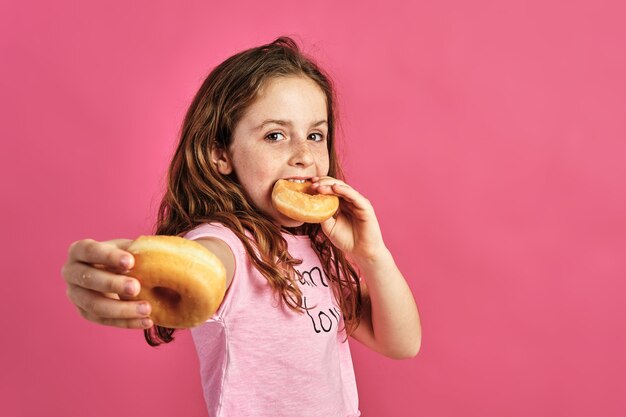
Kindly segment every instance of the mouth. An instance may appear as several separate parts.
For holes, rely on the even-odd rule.
[[[305,183],[311,179],[309,178],[305,178],[299,177],[301,178],[283,178],[286,180],[291,182],[298,183],[302,184]]]

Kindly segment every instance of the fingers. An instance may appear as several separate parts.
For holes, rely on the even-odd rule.
[[[147,329],[152,328],[154,324],[151,319],[147,318],[141,319],[101,319],[95,322],[103,325],[116,327],[120,328],[135,329]],[[84,318],[88,319],[88,318],[83,315]]]
[[[70,244],[68,262],[79,262],[91,264],[98,264],[106,267],[124,271],[132,268],[134,264],[134,259],[132,255],[124,250],[129,246],[132,241],[123,239],[113,240],[105,242],[100,242],[90,239],[84,239]]]
[[[124,328],[143,329],[152,327],[153,323],[149,318],[151,307],[146,301],[126,301],[129,297],[138,295],[140,288],[139,281],[133,278],[116,274],[87,265],[76,262],[65,267],[63,273],[68,284],[67,295],[70,300],[78,309],[83,318],[100,324]],[[119,295],[116,300],[106,293]]]
[[[344,182],[330,177],[314,177],[312,180],[312,186],[319,194],[333,194],[338,196],[358,209],[364,210],[368,210],[372,208],[371,203],[366,198],[353,188],[348,185]]]
[[[90,239],[86,239],[75,242],[70,246],[68,259],[60,272],[67,283],[67,296],[75,305],[83,318],[100,324],[126,328],[143,329],[151,327],[153,323],[150,319],[151,308],[148,302],[143,301],[127,300],[138,295],[140,291],[140,282],[136,279],[123,274],[134,266],[134,259],[131,254],[125,251],[132,241],[128,240],[114,240],[106,242],[98,242]]]
[[[134,278],[97,268],[87,264],[76,262],[68,262],[63,267],[61,273],[68,284],[104,293],[115,293],[121,296],[136,296],[140,290],[140,282]]]
[[[83,318],[101,324],[118,327],[139,329],[139,328],[150,328],[153,324],[149,317],[151,310],[150,305],[144,301],[122,301],[108,297],[101,293],[73,285],[69,285],[67,291],[67,296],[76,306]]]
[[[333,191],[337,188],[342,187],[349,187],[345,183],[339,180],[335,179],[331,177],[314,177],[310,180],[312,181],[311,187],[316,191],[321,194],[337,194]]]
[[[340,184],[347,185],[342,181],[329,176],[325,176],[323,177],[315,177],[311,178],[312,186],[315,187],[322,185],[327,185]]]

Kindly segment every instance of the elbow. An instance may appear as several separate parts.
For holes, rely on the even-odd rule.
[[[399,360],[404,360],[411,359],[415,358],[418,354],[420,350],[421,346],[421,342],[419,342],[404,350],[395,356],[394,359]]]
[[[406,355],[399,359],[411,359],[415,358],[418,354],[421,348],[421,338],[420,338],[416,341],[415,345],[414,343],[408,351],[407,349]]]
[[[411,343],[407,343],[402,346],[397,346],[394,348],[390,349],[383,354],[387,357],[396,360],[404,360],[411,359],[415,358],[418,354],[421,348],[421,335],[414,339]]]

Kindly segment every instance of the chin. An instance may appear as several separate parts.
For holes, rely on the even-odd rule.
[[[280,226],[290,228],[294,228],[302,226],[304,222],[294,220],[287,218],[285,219],[287,220],[281,219],[276,222],[280,225]]]
[[[273,212],[271,216],[274,222],[275,223],[282,227],[293,228],[303,226],[304,222],[292,219],[286,216],[281,213],[276,211],[277,212]]]

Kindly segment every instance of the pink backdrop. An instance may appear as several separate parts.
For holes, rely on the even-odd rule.
[[[358,2],[316,1],[221,2],[107,1],[63,1],[3,1],[0,7],[0,43],[2,214],[4,234],[0,402],[3,416],[199,416],[205,414],[194,348],[186,331],[171,346],[149,349],[139,332],[103,327],[84,321],[67,300],[60,272],[69,243],[80,238],[132,237],[151,231],[166,169],[186,107],[210,68],[232,54],[284,34],[294,35],[333,74],[339,88],[347,179],[374,202],[388,243],[410,283],[421,310],[424,332],[423,349],[415,360],[395,362],[352,344],[364,416],[619,416],[626,410],[626,190],[626,80],[626,10],[620,1],[466,1],[450,0]],[[292,393],[311,392],[307,380]]]

